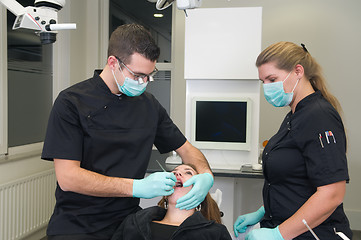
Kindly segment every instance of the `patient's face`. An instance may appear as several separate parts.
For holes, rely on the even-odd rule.
[[[170,203],[175,202],[179,198],[183,196],[191,190],[192,186],[187,187],[183,187],[183,183],[184,183],[193,176],[197,174],[195,170],[191,167],[187,165],[181,165],[177,167],[171,172],[173,172],[177,179],[176,185],[175,185],[174,189],[174,193],[168,197],[169,204]]]

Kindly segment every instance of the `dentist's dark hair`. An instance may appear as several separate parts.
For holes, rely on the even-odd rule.
[[[157,60],[160,54],[160,48],[156,44],[150,32],[143,26],[138,24],[133,23],[131,24],[125,24],[120,26],[115,29],[111,35],[109,42],[108,51],[108,56],[115,56],[119,58],[124,64],[130,64],[130,56],[137,52],[149,60],[153,61]]]

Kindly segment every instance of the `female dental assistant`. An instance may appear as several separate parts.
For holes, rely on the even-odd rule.
[[[256,64],[259,72],[259,77],[263,84],[265,98],[271,104],[276,107],[290,106],[291,110],[286,116],[279,130],[269,141],[263,152],[263,168],[265,180],[263,190],[263,199],[264,205],[257,212],[239,216],[234,225],[235,235],[245,231],[247,227],[260,222],[261,228],[252,230],[245,238],[250,240],[267,239],[314,239],[303,222],[303,218],[320,239],[340,239],[335,232],[342,232],[352,239],[352,233],[350,229],[349,222],[344,212],[342,203],[345,193],[346,184],[349,180],[346,155],[346,138],[343,124],[339,113],[341,109],[336,98],[329,93],[325,86],[325,82],[318,64],[302,44],[302,47],[290,42],[279,42],[268,47],[258,56]]]

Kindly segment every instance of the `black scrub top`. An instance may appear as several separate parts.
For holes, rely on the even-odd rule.
[[[346,138],[343,124],[339,115],[329,102],[324,99],[320,92],[316,91],[299,102],[294,113],[290,112],[286,116],[278,132],[269,141],[264,150],[262,157],[265,181],[263,191],[265,214],[264,218],[261,222],[262,227],[274,228],[290,217],[315,193],[318,187],[345,180],[349,182],[346,154]],[[339,239],[335,234],[333,228],[346,234],[351,238],[352,234],[342,203],[327,220],[313,230],[320,239]],[[309,231],[294,239],[315,239]]]
[[[44,160],[65,159],[80,161],[82,168],[108,176],[139,179],[144,178],[152,150],[153,143],[161,153],[169,152],[180,147],[186,142],[186,138],[175,125],[159,102],[150,93],[144,92],[141,96],[135,97],[119,96],[112,94],[96,70],[94,77],[77,84],[61,92],[55,102],[50,115],[42,156]],[[64,192],[58,185],[56,191],[56,205],[47,230],[48,235],[89,233],[95,232],[122,220],[129,214],[138,210],[139,198],[113,198],[88,196],[72,192]]]

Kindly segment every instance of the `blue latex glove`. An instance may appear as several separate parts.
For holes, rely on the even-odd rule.
[[[187,210],[192,209],[198,206],[205,198],[210,189],[213,185],[214,180],[213,177],[210,173],[202,173],[204,174],[199,174],[195,175],[188,180],[184,183],[183,182],[183,187],[188,187],[192,185],[193,185],[192,189],[184,196],[178,199],[177,202],[176,207],[181,209],[185,209]]]
[[[143,179],[137,180],[136,178],[133,183],[133,197],[139,198],[143,198],[147,199],[156,197],[161,196],[166,196],[171,195],[174,191],[174,187],[177,180],[174,174],[170,172],[156,172]]]
[[[251,226],[259,222],[263,217],[265,213],[264,206],[262,206],[255,212],[239,216],[235,222],[234,225],[234,233],[236,237],[238,237],[238,233],[244,233],[249,225],[250,226]]]
[[[245,240],[265,240],[263,239],[272,240],[284,240],[279,230],[279,226],[275,227],[277,228],[265,228],[255,229],[250,232],[246,235]]]

